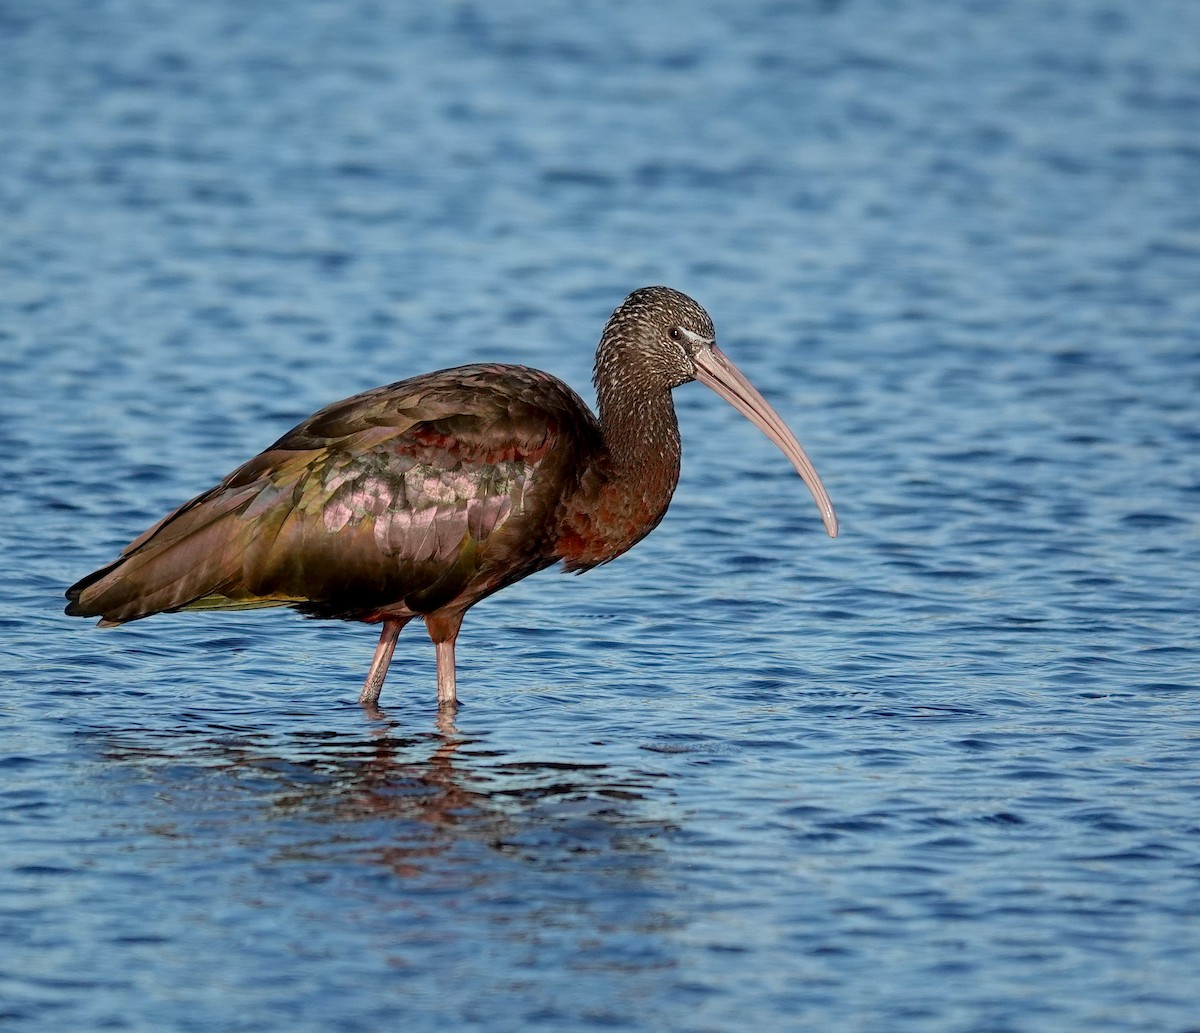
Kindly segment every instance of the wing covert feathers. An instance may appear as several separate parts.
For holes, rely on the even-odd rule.
[[[560,493],[572,488],[600,433],[588,409],[566,385],[544,373],[515,366],[469,366],[404,381],[335,403],[310,417],[208,491],[185,504],[135,539],[115,561],[69,588],[67,614],[101,617],[101,625],[117,624],[165,611],[295,605],[315,615],[371,619],[380,612],[422,614],[463,599],[465,605],[554,560],[547,543]]]

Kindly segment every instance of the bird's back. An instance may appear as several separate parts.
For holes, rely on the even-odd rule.
[[[209,491],[186,503],[129,545],[117,561],[71,587],[67,612],[115,624],[170,610],[292,605],[314,615],[360,619],[425,614],[447,607],[460,608],[554,561],[555,512],[603,446],[597,422],[578,395],[555,377],[520,365],[469,365],[412,378],[340,401],[315,413]]]

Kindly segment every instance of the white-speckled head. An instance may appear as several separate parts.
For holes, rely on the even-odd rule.
[[[594,379],[604,420],[606,410],[614,411],[622,400],[632,400],[665,392],[695,379],[706,385],[761,429],[788,457],[814,497],[829,536],[835,537],[839,528],[832,503],[810,459],[780,416],[715,344],[715,328],[707,312],[689,296],[665,286],[652,286],[633,291],[609,318],[597,350]]]

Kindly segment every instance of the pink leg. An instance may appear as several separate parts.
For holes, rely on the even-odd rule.
[[[408,620],[387,619],[384,623],[380,637],[367,678],[358,701],[364,705],[373,706],[377,704],[399,634]]]
[[[437,687],[439,708],[454,708],[457,704],[456,687],[455,643],[462,619],[462,613],[447,617],[426,616],[426,623],[430,636],[435,645],[437,664]]]
[[[437,687],[439,708],[455,707],[457,703],[456,688],[455,639],[435,643],[437,666]]]

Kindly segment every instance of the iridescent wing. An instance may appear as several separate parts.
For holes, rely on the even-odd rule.
[[[313,415],[207,492],[188,502],[130,544],[119,560],[73,587],[68,612],[101,615],[103,623],[119,623],[167,610],[296,605],[318,616],[365,617],[378,611],[428,613],[467,593],[466,604],[554,560],[541,550],[557,499],[579,467],[579,454],[598,440],[593,418],[571,390],[551,376],[521,367],[471,366],[415,378],[339,402]]]

